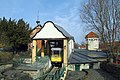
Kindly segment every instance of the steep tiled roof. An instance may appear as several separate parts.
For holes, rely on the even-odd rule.
[[[98,35],[96,33],[92,32],[91,32],[87,34],[85,38],[98,38]]]

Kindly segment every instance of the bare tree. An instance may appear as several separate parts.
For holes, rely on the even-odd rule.
[[[114,43],[117,38],[118,35],[120,35],[120,32],[117,31],[120,29],[120,0],[89,0],[88,3],[86,3],[83,7],[83,9],[81,13],[81,17],[83,21],[83,22],[87,23],[90,27],[92,29],[96,30],[99,34],[101,42],[104,43],[105,47],[109,54],[107,54],[113,58],[114,54],[114,49],[112,49],[116,46],[115,45]]]

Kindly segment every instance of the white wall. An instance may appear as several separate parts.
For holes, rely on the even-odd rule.
[[[89,69],[89,64],[85,63],[87,64],[79,64],[80,66],[79,65],[80,69],[79,71],[82,71],[82,69]],[[68,70],[75,71],[75,64],[69,64],[68,66]]]
[[[41,31],[37,33],[35,37],[32,39],[41,39],[44,38],[42,39],[47,38],[65,38],[65,36],[55,28],[53,23],[49,22],[47,22],[41,30]]]
[[[95,50],[99,49],[99,38],[87,38],[88,48],[88,50]]]
[[[74,49],[74,42],[71,38],[68,42],[68,59],[70,55],[73,51]]]
[[[82,69],[89,69],[89,64],[81,64],[80,67],[80,71],[82,71]]]

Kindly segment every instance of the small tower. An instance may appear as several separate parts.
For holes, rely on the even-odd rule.
[[[37,21],[36,22],[38,26],[40,24],[39,17],[39,11],[38,11]]]
[[[86,38],[87,44],[87,49],[90,50],[98,50],[99,48],[99,38],[97,34],[93,32],[91,32],[87,34],[85,38]]]
[[[33,29],[35,29],[35,34],[39,31],[41,30],[42,26],[40,24],[39,16],[39,12],[38,10],[37,21],[36,19],[37,26]]]

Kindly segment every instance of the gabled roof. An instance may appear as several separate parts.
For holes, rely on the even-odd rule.
[[[33,38],[34,39],[61,39],[65,38],[74,39],[70,34],[61,27],[55,24],[51,21],[47,21],[39,32],[37,33],[36,34]]]
[[[76,64],[89,63],[94,63],[99,61],[96,59],[91,58],[85,55],[79,54],[81,53],[74,52],[73,54],[72,52],[68,60],[68,64]]]
[[[96,33],[92,32],[91,32],[87,34],[85,38],[98,38],[98,35]]]
[[[72,54],[71,52],[69,59],[68,60],[68,64],[76,64],[89,63],[93,63],[102,61],[106,61],[104,60],[100,60],[103,59],[107,59],[107,57],[106,53],[102,52],[91,51],[87,50],[77,49],[76,48]]]
[[[66,31],[64,31],[66,30],[62,28],[64,27],[61,27],[55,24],[55,27],[64,35],[68,38],[73,38],[73,36],[72,36]]]

